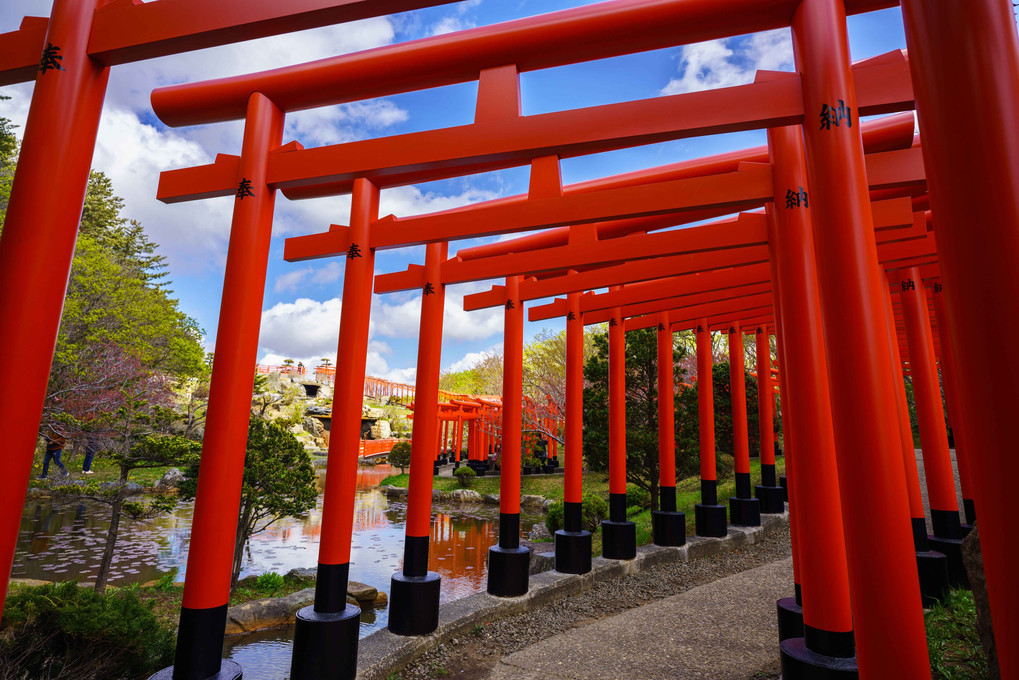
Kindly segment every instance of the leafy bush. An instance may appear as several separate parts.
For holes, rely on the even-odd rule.
[[[154,587],[157,590],[161,592],[169,592],[175,587],[174,585],[179,569],[175,567],[170,571],[159,578]]]
[[[549,507],[545,522],[546,527],[551,534],[553,534],[564,527],[564,503],[561,499],[552,503]]]
[[[523,465],[533,468],[538,468],[542,467],[542,463],[540,459],[535,457],[528,457],[523,460]]]
[[[461,487],[468,488],[473,485],[476,475],[475,471],[471,467],[463,466],[454,471],[454,475]]]
[[[721,453],[716,454],[716,479],[723,480],[732,478],[734,471],[735,460],[733,455]]]
[[[642,509],[646,509],[651,507],[651,495],[647,490],[633,484],[629,484],[626,493],[626,506],[629,508],[634,507],[638,507]]]
[[[121,678],[145,676],[173,663],[175,634],[160,625],[151,609],[140,601],[133,587],[99,594],[89,588],[81,588],[74,582],[19,589],[8,595],[0,631],[0,678],[60,678],[64,680],[86,680],[96,678]]]
[[[409,467],[411,459],[411,441],[402,441],[395,444],[388,456],[388,460],[391,466],[395,466],[399,468],[402,474],[408,466]]]
[[[609,509],[607,501],[600,496],[592,493],[583,495],[582,508],[582,529],[593,532],[599,527],[601,522],[608,516]]]
[[[255,589],[260,592],[271,595],[279,591],[285,584],[285,578],[276,572],[266,572],[257,577],[255,584]]]

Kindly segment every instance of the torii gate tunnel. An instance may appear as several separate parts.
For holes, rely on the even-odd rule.
[[[356,676],[359,609],[346,603],[361,406],[372,294],[419,288],[423,294],[404,566],[392,581],[391,632],[419,636],[438,626],[439,576],[428,571],[431,483],[443,419],[438,378],[446,284],[504,278],[467,307],[502,306],[506,315],[503,401],[452,402],[461,418],[498,418],[500,455],[500,541],[489,553],[488,592],[501,597],[527,593],[529,550],[519,544],[524,302],[561,294],[567,299],[530,310],[534,318],[567,318],[565,427],[566,527],[556,535],[556,568],[571,574],[590,570],[591,536],[580,528],[582,325],[609,322],[610,518],[602,525],[604,557],[627,560],[636,552],[633,524],[625,520],[625,334],[627,329],[657,327],[660,391],[675,389],[667,368],[674,330],[695,330],[697,337],[702,502],[696,508],[697,534],[711,537],[783,509],[771,445],[762,456],[763,482],[752,496],[743,396],[743,335],[756,335],[762,442],[772,441],[771,334],[775,337],[786,428],[796,596],[778,602],[783,671],[790,677],[929,678],[922,601],[940,598],[946,583],[965,585],[958,544],[977,514],[1001,676],[1019,679],[1019,550],[1010,527],[1013,486],[1019,475],[1008,406],[1016,402],[1019,357],[985,350],[980,331],[1019,336],[1019,317],[1002,313],[1019,295],[1019,142],[1010,124],[1019,94],[1019,47],[1010,2],[1002,0],[611,0],[582,7],[236,78],[163,88],[152,93],[154,111],[168,126],[245,119],[240,156],[220,155],[212,165],[163,173],[157,195],[166,202],[235,196],[230,243],[175,665],[153,677],[193,680],[241,678],[242,668],[221,658],[250,395],[276,190],[293,199],[352,193],[351,223],[287,242],[287,260],[340,256],[346,260],[338,348],[345,370],[337,371],[315,603],[298,613],[291,676],[298,680]],[[0,354],[21,357],[27,390],[0,396],[0,424],[7,436],[11,474],[0,477],[0,563],[10,569],[99,117],[111,65],[267,35],[444,3],[440,0],[219,1],[214,13],[195,0],[137,4],[112,0],[56,0],[50,19],[26,19],[20,30],[0,36],[0,85],[37,79],[0,251]],[[750,85],[530,116],[521,116],[519,73],[781,27],[791,27],[797,73],[763,73]],[[310,149],[281,139],[286,113],[473,80],[480,83],[474,124]],[[563,187],[559,159],[682,138],[753,129],[767,129],[768,147]],[[531,167],[529,194],[415,218],[378,217],[380,189],[523,165]],[[711,391],[711,332],[727,333],[731,357],[736,497],[718,503]],[[909,50],[851,65],[845,15],[901,5]],[[661,509],[654,518],[655,542],[675,546],[686,540],[684,519],[676,509],[674,441],[660,438]],[[903,356],[914,384],[934,533],[927,535],[903,389]],[[425,265],[374,278],[375,251],[426,244]],[[960,522],[939,391],[939,362],[956,442],[967,523]],[[447,256],[451,240],[536,230],[536,234]],[[863,123],[862,116],[915,109],[921,134],[914,140],[910,116]],[[647,232],[733,215],[737,217],[660,233]],[[672,432],[670,409],[660,410],[660,430]],[[55,182],[68,200],[44,200]]]

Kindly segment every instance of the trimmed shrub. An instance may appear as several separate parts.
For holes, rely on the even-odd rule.
[[[626,504],[628,508],[636,507],[642,509],[646,509],[651,507],[651,496],[648,491],[633,484],[629,484],[626,493]]]
[[[604,498],[592,493],[583,495],[582,510],[582,526],[584,530],[594,532],[600,525],[601,521],[605,519],[608,515],[609,509],[607,501]]]
[[[411,460],[411,445],[410,441],[402,441],[396,443],[388,455],[388,461],[390,465],[400,468],[401,474],[405,472],[405,468],[409,467]]]
[[[528,457],[523,460],[522,464],[531,468],[535,470],[543,466],[542,462],[539,458],[533,457]]]
[[[285,578],[276,572],[266,572],[257,577],[255,584],[255,589],[261,593],[272,595],[279,591],[285,584]]]
[[[161,626],[149,607],[140,601],[133,587],[98,594],[93,589],[80,587],[74,582],[18,589],[7,597],[0,634],[0,678],[60,678],[64,680],[86,680],[96,678],[126,678],[143,677],[174,662],[175,633]]]
[[[467,466],[462,466],[457,469],[453,473],[461,487],[466,488],[471,487],[475,479],[476,475],[475,471],[471,468]]]

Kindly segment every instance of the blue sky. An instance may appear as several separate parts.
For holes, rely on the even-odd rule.
[[[127,200],[126,216],[140,220],[168,258],[175,290],[185,311],[199,320],[211,349],[215,338],[232,199],[225,198],[166,206],[154,200],[159,171],[211,162],[217,153],[239,153],[241,130],[239,122],[170,130],[153,115],[148,99],[153,87],[250,72],[591,3],[583,0],[468,0],[450,5],[119,67],[113,72],[93,167],[109,173],[119,194]],[[623,101],[750,82],[756,69],[792,70],[788,31],[782,30],[524,74],[521,81],[524,115]],[[279,197],[265,293],[259,360],[275,364],[287,357],[313,364],[323,357],[335,359],[343,264],[341,259],[291,264],[281,260],[285,237],[322,231],[331,223],[347,223],[349,196],[292,203]],[[308,147],[469,123],[473,116],[476,83],[471,83],[289,115],[285,140],[296,139]],[[563,161],[563,182],[571,183],[765,143],[763,131],[677,141]],[[368,374],[412,382],[415,370],[419,293],[375,297]],[[526,168],[383,191],[382,214],[417,214],[526,191]],[[462,294],[487,288],[492,282],[448,289],[442,367],[463,368],[481,353],[501,349],[501,310],[466,313],[461,308]],[[849,18],[852,58],[862,59],[906,46],[897,8]],[[16,29],[23,15],[48,15],[51,0],[8,0],[0,5],[0,33]],[[0,89],[13,100],[0,102],[0,114],[23,125],[31,93],[31,84]],[[376,272],[396,271],[423,260],[421,247],[380,253],[376,259]],[[546,322],[525,326],[525,339],[547,327],[558,329],[562,324]],[[477,240],[451,244],[449,251],[483,242]]]

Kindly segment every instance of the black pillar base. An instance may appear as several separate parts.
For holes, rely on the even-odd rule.
[[[686,520],[685,513],[676,511],[666,511],[660,510],[652,512],[652,521],[653,541],[655,545],[664,546],[683,546],[686,542]]]
[[[423,635],[433,632],[438,626],[440,586],[441,578],[436,572],[428,572],[423,576],[407,576],[402,573],[392,575],[388,627],[393,634],[406,636]]]
[[[555,535],[555,554],[554,569],[560,573],[573,574],[584,574],[591,571],[592,563],[592,534],[587,531],[574,531],[556,530]]]
[[[755,498],[742,498],[730,497],[730,515],[733,526],[761,526],[761,516],[760,502]]]
[[[802,608],[796,601],[795,597],[788,597],[777,600],[777,612],[779,636],[780,642],[792,638],[802,638],[804,634],[803,613]]]
[[[788,493],[788,484],[786,475],[781,475],[779,478],[779,485],[783,488],[784,494],[784,499],[787,504],[789,502]]]
[[[514,597],[521,596],[527,593],[529,585],[530,555],[530,549],[526,547],[504,548],[497,545],[489,548],[489,567],[487,592],[492,595],[500,597]]]
[[[221,661],[221,670],[216,675],[206,678],[202,680],[242,680],[243,676],[241,666],[235,662],[225,659]],[[161,670],[149,677],[149,680],[173,680],[173,674],[174,668],[172,666]]]
[[[343,611],[332,613],[318,613],[312,605],[297,611],[290,680],[353,680],[357,673],[357,656],[361,608],[347,603]]]
[[[619,521],[603,520],[601,524],[602,530],[602,556],[607,559],[624,560],[630,560],[636,558],[636,528],[634,523],[629,521]]]
[[[966,524],[972,526],[976,521],[975,503],[972,499],[963,498],[963,506],[965,521]]]
[[[928,542],[931,550],[944,554],[947,559],[948,577],[950,585],[957,588],[970,588],[969,579],[963,561],[961,551],[962,540],[945,538],[929,535]]]
[[[782,514],[785,510],[785,490],[780,486],[769,486],[757,485],[755,488],[755,495],[760,503],[760,512],[764,514]]]
[[[711,505],[695,504],[695,532],[697,536],[704,537],[713,537],[720,538],[727,536],[727,516],[726,507],[722,505]]]
[[[917,551],[916,556],[920,588],[923,606],[928,607],[943,600],[947,594],[949,581],[947,557],[941,552],[929,551]]]
[[[854,680],[859,677],[856,656],[845,658],[828,656],[814,652],[807,648],[804,637],[787,639],[780,643],[780,648],[782,675],[783,680]]]

